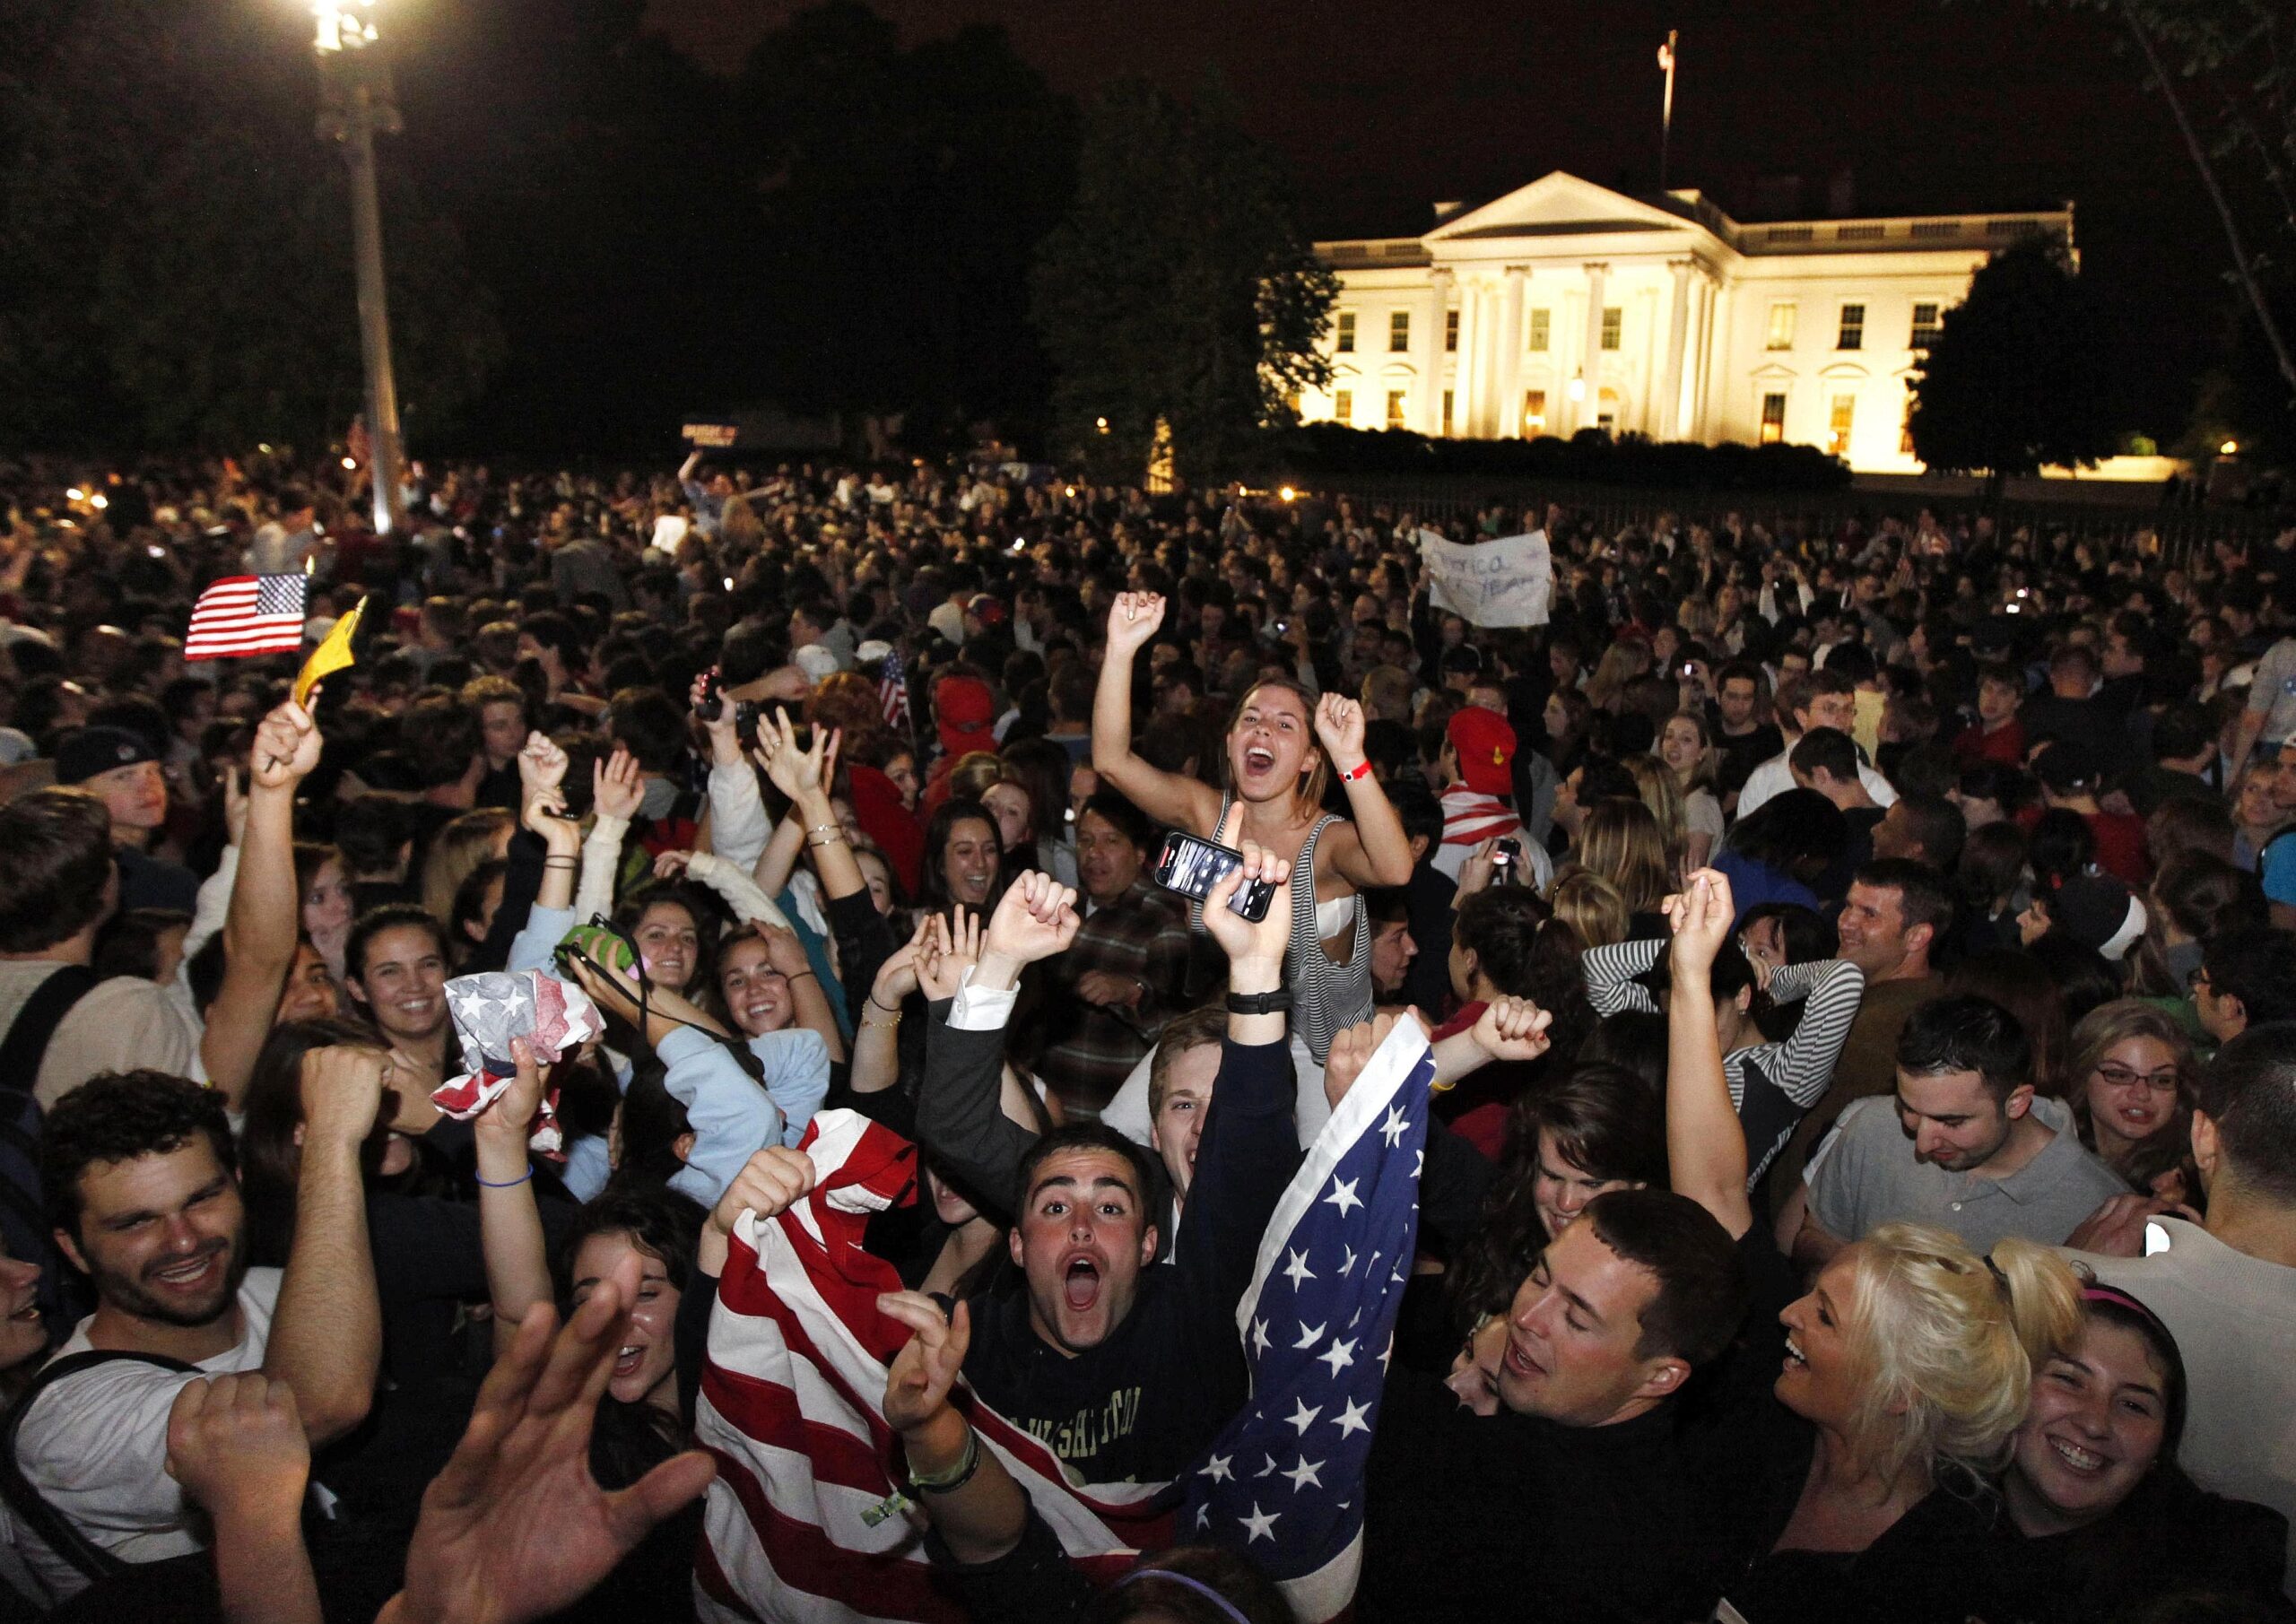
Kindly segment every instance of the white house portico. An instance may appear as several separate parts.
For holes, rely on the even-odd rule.
[[[2036,232],[2072,244],[2072,207],[2026,213],[1866,217],[1740,224],[1695,190],[1637,199],[1558,171],[1486,204],[1447,211],[1423,237],[1325,241],[1316,247],[1343,284],[1325,343],[1335,374],[1330,389],[1299,400],[1302,418],[1466,438],[1526,438],[1595,428],[1662,440],[1788,442],[1822,446],[1863,472],[1918,473],[1903,432],[1909,382],[1920,353],[1989,254]]]

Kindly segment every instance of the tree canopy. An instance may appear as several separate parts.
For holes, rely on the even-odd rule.
[[[2042,465],[2084,465],[2111,453],[2117,435],[2103,412],[2102,369],[2110,350],[2091,299],[2058,243],[2037,235],[1994,256],[1974,276],[1965,302],[1949,310],[1916,379],[1910,428],[1916,456],[1935,471],[1982,472],[1999,477],[2031,473]]]
[[[1052,397],[1056,440],[1105,473],[1138,477],[1161,421],[1170,425],[1178,473],[1198,484],[1230,471],[1259,429],[1292,421],[1288,395],[1328,382],[1328,363],[1317,352],[1338,287],[1298,225],[1289,186],[1275,158],[1240,130],[1231,101],[1214,82],[1186,104],[1142,82],[1126,82],[1101,95],[1087,115],[1078,153],[1075,197],[1066,217],[1044,242],[1032,280],[1032,317],[1057,372]]]

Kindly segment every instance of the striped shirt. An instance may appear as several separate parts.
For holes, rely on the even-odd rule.
[[[1066,1106],[1098,1115],[1152,1045],[1176,1007],[1190,952],[1187,919],[1178,907],[1144,876],[1113,904],[1093,909],[1083,922],[1069,950],[1054,960],[1051,968],[1059,979],[1059,991],[1046,1013],[1048,1039],[1037,1070]],[[1075,983],[1094,970],[1141,983],[1144,989],[1136,1003],[1095,1005],[1076,995]]]
[[[1725,1056],[1724,1067],[1734,1107],[1747,1134],[1750,1186],[1760,1177],[1805,1114],[1824,1094],[1863,999],[1864,972],[1844,959],[1780,967],[1772,973],[1768,994],[1775,1003],[1805,1002],[1801,1020],[1787,1040],[1744,1046]],[[1669,944],[1665,940],[1641,940],[1593,948],[1581,956],[1589,1003],[1600,1016],[1632,1010],[1659,1012],[1659,1004],[1639,977],[1652,968]]]

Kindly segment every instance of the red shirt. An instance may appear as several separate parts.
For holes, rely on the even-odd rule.
[[[2092,831],[2096,846],[2096,866],[2133,890],[2141,890],[2148,882],[2152,869],[2145,841],[2145,821],[2134,815],[2101,812],[2081,814]],[[2020,825],[2030,832],[2039,821],[2043,808],[2029,807],[2016,816]]]
[[[1494,1163],[1503,1162],[1514,1102],[1532,1079],[1534,1063],[1498,1062],[1482,1066],[1453,1088],[1436,1096],[1435,1110],[1448,1127]],[[1434,1041],[1471,1029],[1487,1006],[1484,1001],[1469,1001],[1433,1033]]]
[[[1979,725],[1970,726],[1955,738],[1952,748],[1956,761],[1964,766],[1982,761],[2016,767],[2024,765],[2026,744],[2022,721],[2013,717],[2005,725],[1989,734]]]

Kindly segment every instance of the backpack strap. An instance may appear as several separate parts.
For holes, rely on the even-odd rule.
[[[75,1004],[99,983],[96,974],[87,966],[65,965],[48,977],[25,1002],[0,1046],[0,1088],[14,1089],[29,1095],[34,1091],[39,1066],[54,1035]]]
[[[18,1434],[34,1403],[54,1383],[108,1363],[132,1360],[173,1372],[197,1375],[197,1367],[169,1356],[134,1351],[91,1350],[62,1357],[43,1368],[0,1420],[0,1498],[12,1514],[93,1584],[115,1576],[129,1566],[90,1541],[65,1515],[47,1500],[23,1473],[18,1454]]]

